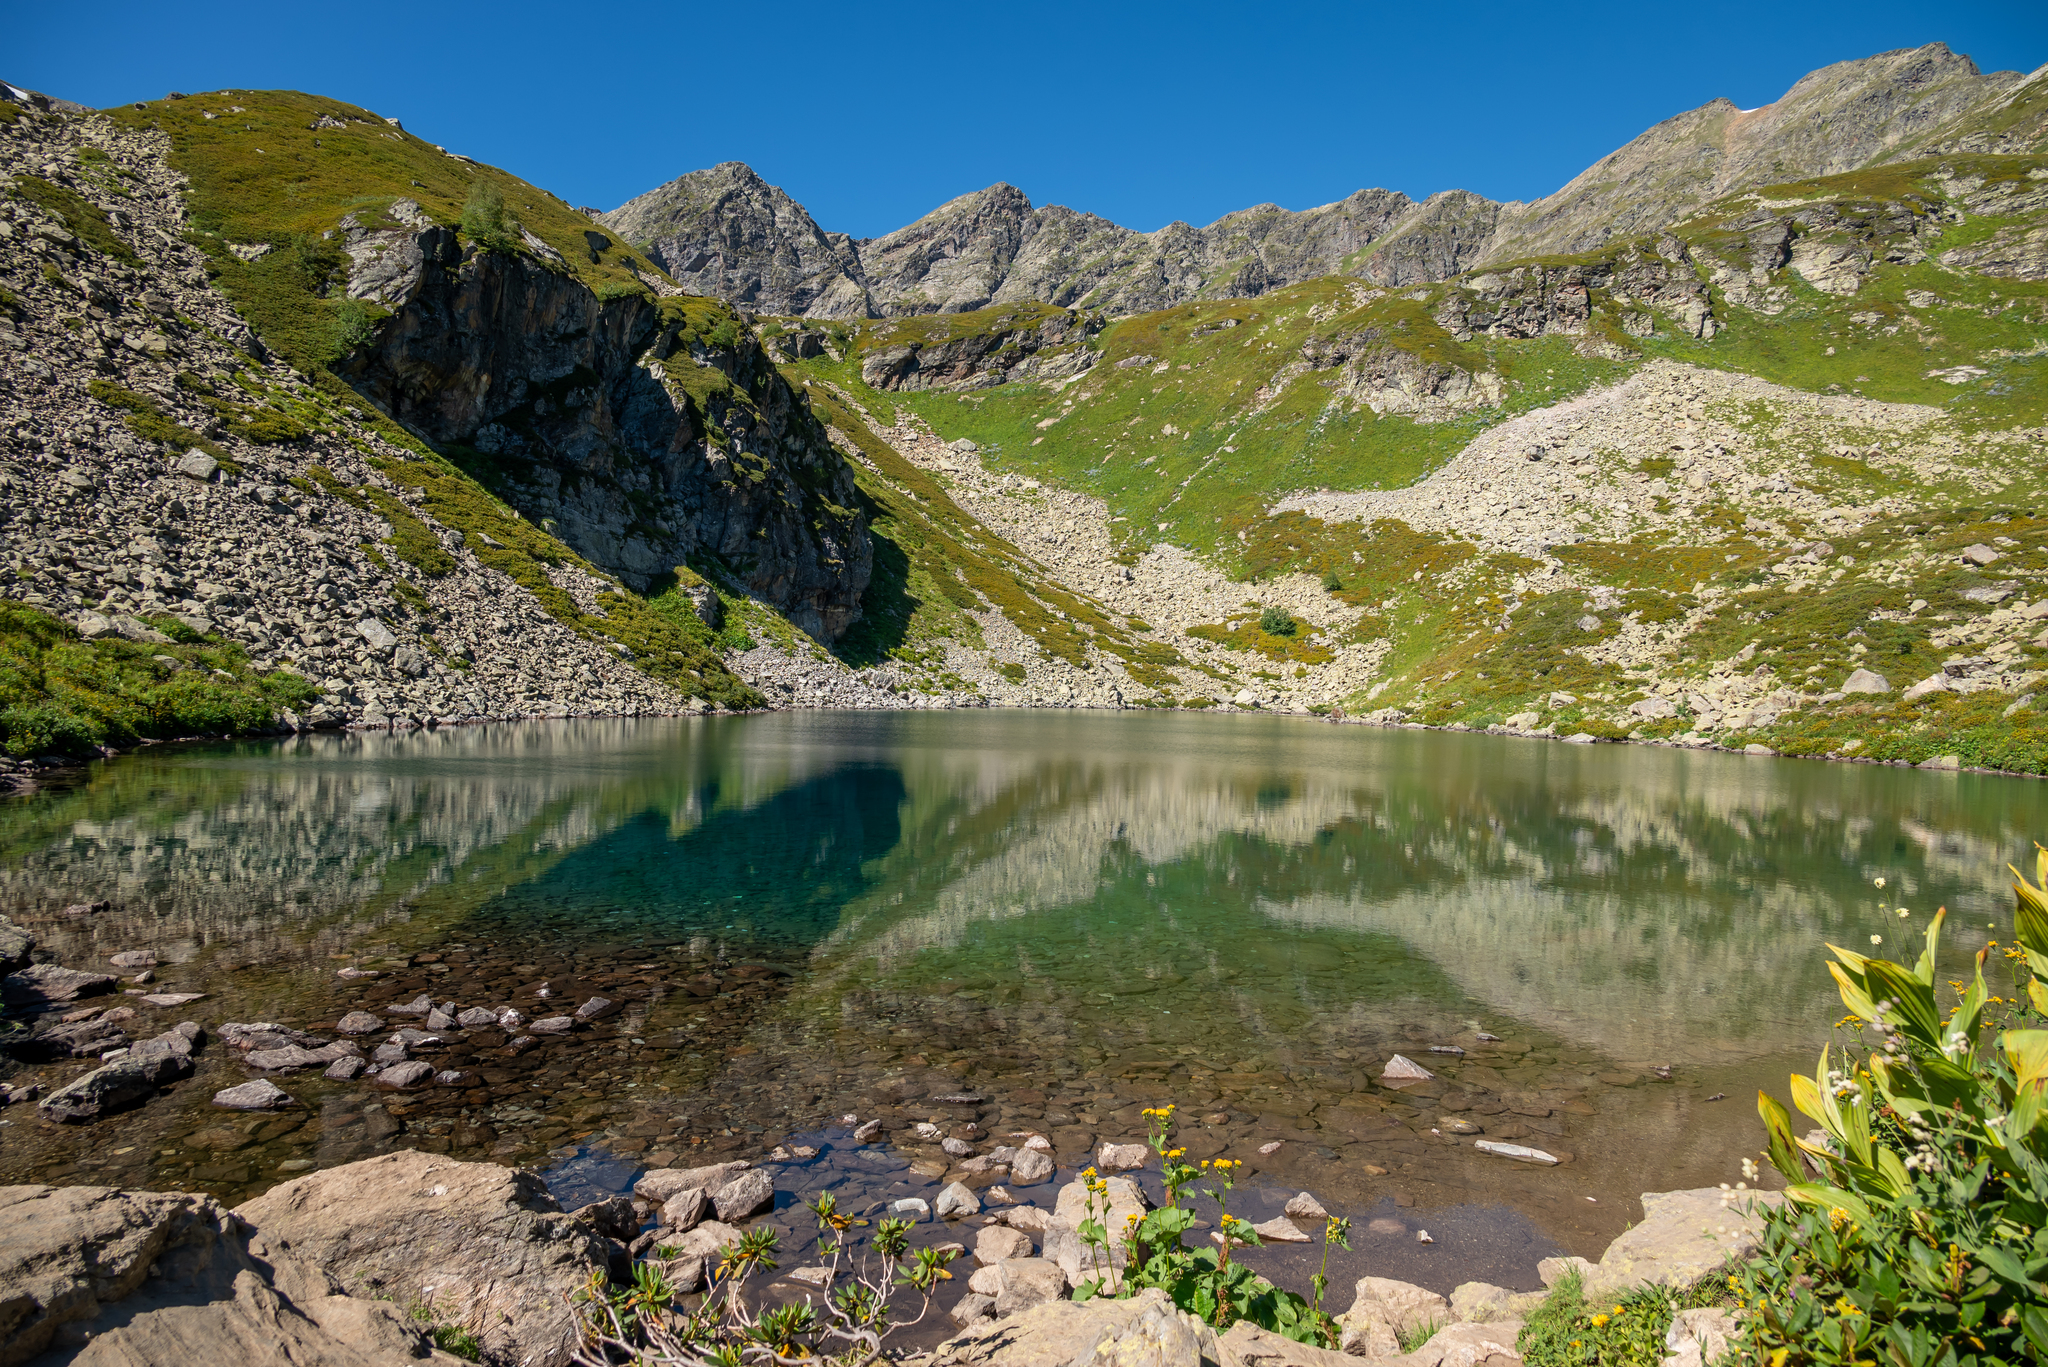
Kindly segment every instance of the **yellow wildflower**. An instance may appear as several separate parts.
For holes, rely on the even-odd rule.
[[[1592,1317],[1590,1324],[1596,1329],[1604,1327],[1609,1321],[1610,1316],[1604,1315],[1597,1315]]]

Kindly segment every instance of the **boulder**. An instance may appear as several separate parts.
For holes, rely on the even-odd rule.
[[[0,916],[0,978],[10,976],[30,966],[32,953],[37,941],[33,934],[15,924],[5,916]]]
[[[1356,1282],[1351,1308],[1336,1317],[1340,1329],[1343,1352],[1367,1358],[1392,1357],[1400,1353],[1399,1338],[1431,1323],[1445,1324],[1454,1318],[1450,1305],[1441,1295],[1412,1284],[1379,1277],[1364,1277]]]
[[[383,1023],[379,1017],[366,1011],[353,1011],[342,1016],[335,1026],[337,1032],[348,1035],[358,1035],[374,1033],[382,1029]]]
[[[203,450],[191,448],[174,465],[174,472],[184,477],[203,483],[211,481],[219,466],[217,460]]]
[[[1284,1215],[1253,1225],[1253,1230],[1264,1243],[1310,1243],[1312,1238]]]
[[[131,1058],[141,1058],[159,1055],[172,1055],[190,1058],[203,1043],[204,1030],[197,1022],[185,1021],[151,1038],[134,1045],[131,1050]]]
[[[1859,668],[1852,672],[1841,686],[1840,691],[1845,694],[1863,694],[1872,695],[1889,693],[1892,689],[1889,681],[1883,676],[1869,669]]]
[[[1103,1143],[1097,1152],[1097,1166],[1105,1173],[1142,1169],[1151,1156],[1151,1150],[1147,1145],[1140,1143],[1119,1144]]]
[[[118,976],[70,969],[53,964],[30,965],[0,981],[0,1002],[13,1009],[38,1009],[112,991],[119,984]]]
[[[1522,1293],[1486,1283],[1468,1282],[1455,1287],[1450,1298],[1451,1313],[1454,1320],[1478,1323],[1490,1323],[1524,1319],[1546,1300],[1549,1293],[1544,1291]]]
[[[126,970],[138,970],[156,967],[159,962],[153,952],[145,950],[118,952],[109,956],[108,962],[114,966]]]
[[[1516,1347],[1522,1324],[1520,1320],[1504,1320],[1487,1324],[1459,1323],[1439,1330],[1414,1352],[1391,1359],[1386,1367],[1478,1367],[1520,1367],[1523,1361]]]
[[[1122,1267],[1128,1259],[1120,1236],[1132,1216],[1142,1219],[1148,1207],[1146,1196],[1134,1180],[1122,1177],[1106,1177],[1108,1212],[1100,1217],[1111,1238],[1107,1264],[1102,1263],[1103,1252],[1084,1243],[1077,1232],[1080,1224],[1089,1217],[1087,1186],[1079,1179],[1061,1188],[1054,1211],[1043,1228],[1042,1257],[1059,1265],[1072,1286],[1103,1277],[1111,1267]]]
[[[966,1329],[934,1350],[929,1367],[1063,1367],[1075,1363],[1129,1364],[1133,1367],[1203,1367],[1224,1362],[1214,1332],[1193,1317],[1177,1310],[1163,1291],[1151,1287],[1126,1300],[1098,1299],[1083,1303],[1058,1298],[1006,1315],[998,1308],[999,1319]]]
[[[1304,1191],[1298,1193],[1287,1201],[1283,1209],[1285,1215],[1297,1220],[1326,1221],[1329,1217],[1327,1211],[1311,1193]]]
[[[1030,1236],[1023,1231],[1000,1225],[989,1225],[980,1230],[976,1237],[973,1249],[974,1259],[983,1266],[990,1266],[1012,1259],[1029,1258],[1033,1245]]]
[[[432,1065],[422,1061],[413,1060],[390,1064],[376,1075],[376,1080],[382,1085],[394,1088],[401,1088],[416,1085],[428,1079],[435,1071]]]
[[[996,1274],[995,1313],[1004,1316],[1022,1313],[1042,1304],[1063,1299],[1067,1295],[1069,1284],[1064,1272],[1059,1266],[1046,1260],[1027,1256],[1002,1260],[988,1269]]]
[[[629,1243],[641,1234],[639,1217],[631,1197],[613,1196],[586,1205],[571,1213],[574,1218],[592,1226],[601,1235]]]
[[[709,1197],[702,1189],[693,1187],[685,1189],[669,1199],[662,1207],[662,1225],[683,1234],[693,1230],[702,1222],[709,1203]]]
[[[271,1246],[324,1268],[345,1286],[366,1296],[389,1296],[400,1305],[430,1302],[440,1319],[476,1327],[487,1360],[537,1367],[567,1367],[578,1339],[568,1298],[609,1266],[608,1242],[593,1227],[562,1212],[536,1175],[487,1163],[462,1163],[415,1151],[399,1151],[290,1180],[235,1209]]]
[[[1755,1191],[1733,1195],[1715,1187],[1641,1195],[1644,1218],[1616,1238],[1607,1248],[1594,1271],[1585,1276],[1585,1296],[1592,1302],[1653,1283],[1676,1288],[1690,1285],[1715,1272],[1728,1260],[1746,1258],[1759,1244],[1763,1210],[1783,1201],[1782,1193]]]
[[[1219,1361],[1227,1367],[1359,1367],[1358,1360],[1347,1353],[1298,1342],[1264,1329],[1245,1319],[1232,1326],[1218,1341]]]
[[[763,1170],[750,1168],[737,1174],[710,1197],[720,1221],[729,1223],[746,1218],[773,1205],[774,1195],[773,1181]]]
[[[257,1079],[217,1092],[212,1099],[213,1105],[225,1108],[250,1111],[280,1109],[295,1104],[292,1097],[267,1079]]]
[[[995,1300],[993,1296],[970,1292],[958,1300],[948,1313],[955,1323],[963,1328],[973,1327],[994,1318]]]
[[[1382,1077],[1394,1081],[1421,1081],[1432,1080],[1435,1075],[1402,1055],[1396,1054],[1383,1066]]]
[[[58,1024],[38,1031],[22,1048],[39,1056],[53,1058],[79,1058],[96,1056],[128,1043],[128,1037],[117,1022],[97,1018]]]
[[[736,1174],[748,1168],[750,1164],[744,1161],[731,1161],[687,1169],[656,1169],[648,1171],[635,1184],[633,1193],[651,1204],[663,1204],[682,1192],[693,1189],[708,1192],[722,1188]]]
[[[194,1193],[127,1192],[98,1187],[0,1187],[0,1217],[10,1234],[0,1245],[0,1363],[20,1363],[48,1352],[42,1360],[100,1364],[288,1362],[315,1367],[360,1367],[399,1362],[455,1367],[461,1360],[439,1351],[397,1304],[349,1297],[325,1272],[254,1237],[211,1197]]]
[[[714,1220],[701,1222],[696,1228],[671,1239],[665,1238],[659,1241],[675,1248],[677,1260],[698,1259],[709,1259],[741,1236],[741,1230]]]
[[[138,1104],[152,1098],[160,1087],[191,1074],[195,1067],[190,1059],[172,1055],[123,1058],[83,1076],[40,1101],[39,1112],[46,1119],[59,1123],[83,1123]]]
[[[1667,1353],[1659,1367],[1708,1367],[1729,1357],[1732,1345],[1736,1338],[1736,1323],[1729,1311],[1719,1308],[1703,1308],[1677,1311],[1664,1341]]]
[[[1027,1147],[1018,1150],[1010,1165],[1011,1184],[1022,1186],[1034,1185],[1050,1178],[1055,1172],[1055,1163],[1049,1155],[1037,1149]]]
[[[934,1212],[940,1218],[951,1218],[977,1214],[981,1209],[981,1202],[974,1192],[964,1184],[956,1181],[943,1188],[934,1204]]]

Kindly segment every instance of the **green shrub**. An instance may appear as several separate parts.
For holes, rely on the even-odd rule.
[[[472,184],[465,201],[460,218],[460,232],[473,242],[489,250],[509,251],[516,236],[516,225],[508,216],[502,191],[491,179],[480,175]]]
[[[1022,663],[1006,662],[997,666],[997,672],[1004,678],[1014,684],[1020,685],[1025,682],[1027,675],[1026,667]]]
[[[1270,635],[1288,637],[1293,636],[1298,628],[1298,622],[1285,610],[1278,607],[1267,607],[1262,612],[1259,619],[1260,629]]]
[[[1955,1000],[1944,1009],[1935,970],[1946,911],[1937,912],[1925,936],[1925,951],[1912,968],[1833,946],[1832,972],[1853,1024],[1878,1042],[1850,1044],[1836,1068],[1825,1048],[1813,1078],[1792,1077],[1793,1100],[1824,1131],[1825,1143],[1793,1139],[1788,1111],[1765,1093],[1758,1095],[1772,1162],[1789,1181],[1789,1203],[1766,1214],[1761,1249],[1737,1276],[1749,1358],[1776,1367],[1815,1364],[1843,1367],[1877,1361],[1904,1367],[2048,1360],[2048,1028],[2048,850],[2040,852],[2034,884],[2017,881],[2016,947],[2003,952],[2015,975],[2014,996],[1992,995],[1983,974],[1996,942],[1979,951],[1970,983],[1950,982]]]

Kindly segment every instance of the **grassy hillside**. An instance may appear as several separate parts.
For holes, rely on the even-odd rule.
[[[399,578],[446,574],[446,557],[423,519],[459,532],[481,559],[533,593],[551,615],[580,634],[625,646],[635,667],[684,694],[732,707],[757,706],[762,699],[724,666],[718,641],[669,584],[642,595],[615,583],[595,613],[580,608],[550,577],[550,567],[571,566],[607,578],[549,531],[522,517],[489,489],[499,473],[491,460],[462,449],[437,451],[373,408],[327,368],[387,316],[377,306],[346,298],[349,259],[341,247],[344,219],[372,229],[391,227],[391,206],[406,199],[466,244],[529,258],[581,281],[602,300],[649,290],[657,268],[559,199],[509,174],[436,147],[370,111],[329,99],[286,91],[222,91],[107,110],[122,125],[167,134],[172,165],[189,179],[190,240],[206,253],[215,282],[270,347],[313,383],[313,392],[293,394],[268,384],[256,368],[193,384],[258,400],[297,434],[326,433],[346,439],[389,484],[348,485],[315,466],[301,482],[376,509],[395,529],[385,548]],[[717,301],[670,299],[663,308],[686,318],[687,331],[736,338],[741,330],[732,311]]]
[[[884,349],[1018,327],[1016,309],[855,326],[835,340],[845,351],[793,367],[891,421],[899,409],[916,413],[942,436],[979,442],[984,464],[1101,497],[1127,556],[1163,541],[1198,551],[1247,585],[1293,573],[1316,576],[1349,626],[1277,637],[1258,628],[1256,607],[1159,646],[1219,645],[1239,675],[1276,662],[1309,664],[1342,639],[1388,643],[1378,683],[1343,700],[1350,710],[1394,706],[1429,723],[1485,726],[1533,712],[1560,734],[1672,736],[1700,728],[1724,743],[1915,761],[1933,757],[2048,772],[2048,729],[2014,690],[2048,665],[2048,622],[2013,611],[2047,588],[2048,270],[2026,264],[2025,241],[2048,217],[2048,160],[1974,156],[1758,190],[1717,205],[1674,231],[1718,328],[1696,338],[1667,312],[1644,330],[1641,301],[1619,298],[1620,268],[1672,249],[1646,241],[1395,292],[1325,279],[1250,300],[1195,304],[1113,323],[1094,340],[1101,360],[1073,380],[883,393],[860,382],[862,360]],[[1298,490],[1394,489],[1423,482],[1487,428],[1626,377],[1654,359],[1759,377],[1787,391],[1926,406],[1929,425],[1879,460],[1882,433],[1818,427],[1768,399],[1691,416],[1742,425],[1814,500],[1894,512],[1842,522],[1763,509],[1739,486],[1614,540],[1557,543],[1541,561],[1470,532],[1418,531],[1397,520],[1327,521],[1270,507]],[[1577,273],[1595,281],[1585,322],[1573,334],[1520,338],[1454,333],[1441,321],[1519,288],[1549,289]],[[1698,689],[1740,655],[1756,687],[1803,698],[1776,717],[1694,706]],[[1668,452],[1619,440],[1600,458],[1605,478],[1676,478]],[[1360,383],[1365,370],[1432,380],[1454,400],[1400,413],[1400,390]],[[1961,658],[1979,679],[1908,704],[1899,692]],[[1814,703],[1865,666],[1886,674],[1891,694]],[[1755,272],[1756,234],[1786,224],[1794,261]],[[1677,715],[1643,717],[1627,710],[1650,696],[1670,699]],[[1995,569],[1970,564],[1960,552],[1978,544],[2000,548]],[[1850,277],[1827,277],[1825,247],[1855,258]],[[1823,564],[1786,568],[1788,557],[1825,541]]]

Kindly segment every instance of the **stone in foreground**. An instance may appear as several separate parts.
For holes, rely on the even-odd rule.
[[[190,1193],[127,1192],[97,1187],[0,1187],[0,1219],[9,1234],[0,1244],[0,1285],[8,1288],[5,1316],[0,1316],[0,1362],[17,1363],[87,1345],[76,1361],[104,1364],[298,1363],[313,1367],[363,1367],[375,1363],[427,1363],[437,1367],[459,1367],[461,1360],[440,1351],[396,1303],[350,1297],[324,1270],[249,1231],[211,1197]]]
[[[1383,1068],[1382,1078],[1398,1081],[1422,1081],[1433,1080],[1435,1075],[1419,1065],[1399,1054],[1394,1054]]]
[[[567,1367],[577,1337],[568,1298],[608,1266],[608,1244],[593,1227],[561,1211],[535,1175],[486,1163],[464,1163],[404,1150],[285,1182],[234,1210],[275,1246],[318,1265],[365,1296],[388,1296],[400,1306],[430,1301],[442,1321],[477,1326],[486,1359],[546,1367]]]

